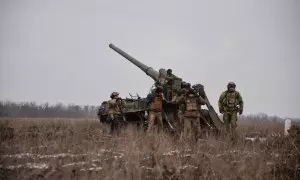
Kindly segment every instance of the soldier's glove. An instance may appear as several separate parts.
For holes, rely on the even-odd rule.
[[[239,114],[240,116],[243,112],[243,110],[239,110]]]
[[[219,111],[222,115],[224,112],[224,110],[223,109],[219,109]]]

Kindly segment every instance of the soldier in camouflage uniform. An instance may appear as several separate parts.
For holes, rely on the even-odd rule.
[[[168,83],[172,84],[172,81],[174,77],[172,73],[172,69],[168,69],[167,72],[166,78],[167,82],[170,82]]]
[[[172,94],[172,86],[174,78],[173,73],[172,75],[172,71],[173,70],[169,69],[167,70],[167,74],[165,78],[166,82],[165,86],[164,86],[166,98],[169,101],[171,101],[173,95]]]
[[[201,131],[200,126],[200,115],[201,105],[205,105],[205,100],[199,96],[195,95],[192,89],[188,90],[183,88],[181,96],[173,100],[173,103],[179,104],[180,109],[181,113],[182,113],[181,118],[183,122],[183,134],[185,138],[197,140],[200,136]]]
[[[119,135],[120,126],[124,121],[124,117],[122,113],[124,108],[126,107],[126,103],[119,97],[119,93],[117,92],[113,92],[110,97],[112,99],[108,101],[108,118],[110,119],[111,123],[111,133],[117,132]]]
[[[178,105],[178,109],[176,113],[177,113],[176,116],[178,122],[176,123],[178,123],[177,128],[180,128],[178,129],[181,133],[183,130],[183,116],[184,108],[185,108],[183,103],[182,103]],[[181,96],[186,96],[187,91],[188,92],[186,88],[182,88],[180,91],[175,94],[171,101],[171,103],[176,104],[176,103]]]
[[[185,105],[184,103],[177,103],[180,100],[180,98],[187,96],[187,93],[191,90],[191,86],[190,83],[182,82],[181,87],[181,89],[177,92],[176,93],[173,98],[172,97],[171,103],[176,104],[176,102],[178,105],[178,109],[176,113],[177,113],[176,115],[178,123],[178,127],[180,132],[183,132],[184,128],[184,120],[183,116],[185,109]]]
[[[154,131],[154,125],[156,122],[158,131],[161,131],[163,128],[163,103],[165,103],[165,99],[163,93],[163,89],[161,86],[157,86],[155,90],[147,96],[146,100],[146,104],[149,106],[148,119],[148,128],[147,133],[153,133]]]
[[[229,133],[232,137],[236,136],[237,118],[237,113],[242,114],[243,112],[243,105],[244,105],[242,97],[238,91],[236,91],[236,84],[233,82],[229,82],[227,86],[227,90],[220,95],[218,103],[220,113],[223,114],[223,120],[225,124],[227,133]]]

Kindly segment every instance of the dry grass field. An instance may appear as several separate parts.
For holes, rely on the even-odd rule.
[[[282,137],[284,127],[282,123],[267,122],[240,121],[238,127],[239,138],[235,143],[223,137],[218,138],[210,137],[196,143],[183,141],[166,133],[157,134],[153,137],[132,127],[128,127],[120,136],[109,136],[109,126],[100,124],[98,120],[78,119],[47,119],[3,118],[0,121],[1,140],[0,153],[0,179],[20,179],[25,180],[34,179],[114,179],[118,180],[127,179],[209,179],[300,179],[299,167],[300,161],[299,145],[295,144],[293,139]],[[246,141],[245,137],[257,135],[266,139],[254,141]]]

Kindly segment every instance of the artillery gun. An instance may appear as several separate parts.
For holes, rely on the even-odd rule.
[[[202,113],[201,122],[202,126],[214,131],[220,131],[223,127],[223,122],[219,118],[213,107],[211,105],[208,99],[204,90],[204,86],[200,84],[196,84],[188,88],[192,88],[196,94],[200,96],[206,100],[206,104],[207,110],[202,109]],[[157,71],[150,67],[137,60],[119,48],[112,44],[109,44],[109,47],[115,51],[136,66],[144,72],[150,77],[154,80],[155,84],[160,84],[165,85],[167,81],[166,79],[167,73],[166,69],[162,68]],[[126,102],[136,104],[136,106],[129,106],[129,112],[125,112],[125,116],[128,116],[128,121],[137,122],[146,121],[147,113],[147,109],[146,105],[141,103],[144,102],[145,98],[141,99],[135,99],[135,100],[131,98],[126,100]],[[178,111],[179,107],[172,103],[168,103],[163,107],[165,112],[164,121],[168,123],[169,127],[175,126],[176,128],[180,127],[180,122],[178,116]],[[185,85],[190,83],[184,81],[180,78],[175,75],[172,75],[173,77],[171,84],[168,85],[168,91],[164,91],[165,96],[170,100],[179,93],[182,88],[186,88]],[[100,111],[101,107],[105,107],[105,105],[101,105],[100,109],[98,114],[99,118],[105,114],[105,110]]]

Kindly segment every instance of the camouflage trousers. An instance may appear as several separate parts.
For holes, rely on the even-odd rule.
[[[184,138],[186,138],[190,140],[197,140],[200,136],[201,131],[200,124],[200,117],[196,116],[196,117],[187,116],[183,116],[182,120],[183,122],[183,134]]]
[[[160,131],[163,129],[163,125],[162,112],[158,111],[149,111],[148,118],[148,126],[147,133],[153,133],[155,128],[154,126],[156,123],[157,127],[157,130]]]
[[[114,115],[114,119],[111,119],[110,129],[110,133],[113,134],[119,135],[121,131],[122,126],[124,126],[124,119],[122,118],[125,118],[121,115],[117,114],[118,115]]]
[[[166,95],[166,99],[169,101],[173,100],[172,99],[172,86],[166,86],[165,91],[164,95],[165,94]]]
[[[227,133],[233,137],[234,136],[236,136],[237,119],[237,112],[225,112],[223,115],[223,120],[225,125],[226,131]]]

